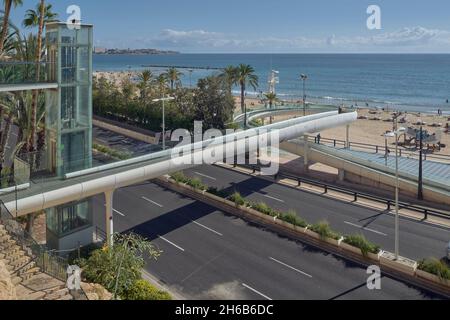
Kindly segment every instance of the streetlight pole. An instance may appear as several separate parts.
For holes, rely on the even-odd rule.
[[[176,99],[173,97],[164,97],[160,99],[155,99],[151,101],[156,102],[162,102],[162,142],[163,150],[166,150],[166,135],[165,116],[165,102],[168,101],[172,101]]]
[[[423,128],[421,125],[420,130],[420,142],[419,149],[420,147],[419,156],[419,170],[418,189],[418,200],[423,200]]]
[[[395,180],[396,178],[395,187],[395,259],[398,260],[399,258],[399,195],[400,191],[399,180],[399,157],[398,146],[400,135],[404,133],[407,130],[404,128],[398,128],[398,115],[395,115],[394,120],[394,132],[387,133],[385,136],[386,140],[389,137],[395,137]],[[388,154],[386,153],[386,163]]]
[[[303,113],[305,117],[306,115],[306,81],[308,78],[308,76],[304,74],[301,75],[301,79],[303,82]]]
[[[395,259],[398,260],[399,256],[399,172],[398,149],[398,137],[399,139],[398,130],[398,116],[395,116],[395,146],[396,162],[395,160],[396,166],[396,177],[395,200]]]

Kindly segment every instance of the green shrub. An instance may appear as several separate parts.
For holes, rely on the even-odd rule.
[[[271,209],[266,203],[262,202],[257,202],[259,203],[253,203],[251,207],[255,210],[268,215],[271,213]]]
[[[234,192],[230,197],[230,201],[234,202],[236,206],[237,207],[244,206],[246,203],[245,199],[241,195],[239,192]]]
[[[280,219],[293,225],[305,228],[307,227],[307,225],[306,221],[300,218],[295,211],[291,211],[287,213],[282,215],[281,215]]]
[[[123,152],[109,148],[109,147],[97,144],[93,144],[93,149],[97,150],[98,152],[103,153],[113,158],[120,160],[126,160],[131,158],[131,155],[128,153]]]
[[[445,263],[434,258],[429,258],[431,259],[426,259],[419,261],[418,265],[418,269],[435,275],[439,277],[442,280],[450,280],[450,269]]]
[[[172,300],[170,294],[164,291],[159,290],[146,281],[144,280],[138,280],[122,295],[122,299],[127,300]]]
[[[207,186],[202,183],[200,179],[196,178],[192,178],[194,179],[188,179],[187,184],[197,190],[201,190],[203,191],[207,190]]]
[[[328,238],[338,240],[340,239],[340,235],[332,230],[328,222],[326,221],[322,221],[317,224],[311,226],[311,230],[319,234],[321,239],[324,240]]]
[[[81,264],[87,260],[91,255],[94,250],[100,249],[100,245],[95,243],[81,247],[78,251],[78,249],[73,251],[69,253],[68,258],[68,260],[69,264],[73,264],[77,265],[81,267],[80,263]]]
[[[187,181],[187,177],[181,172],[175,172],[177,173],[173,173],[171,176],[172,179],[179,183],[186,183]]]
[[[349,236],[345,237],[344,242],[350,245],[358,248],[361,249],[363,256],[367,257],[369,252],[370,253],[377,254],[380,252],[380,246],[374,244],[370,242],[362,235],[351,235],[353,236]]]
[[[121,297],[129,290],[135,282],[142,279],[142,271],[145,264],[145,257],[157,259],[161,252],[155,248],[151,242],[135,234],[116,234],[114,237],[114,246],[100,249],[93,251],[88,259],[79,260],[80,266],[83,270],[82,276],[89,282],[101,284],[116,297]]]

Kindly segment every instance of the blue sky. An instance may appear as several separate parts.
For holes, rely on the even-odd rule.
[[[67,19],[66,8],[74,3],[80,7],[83,22],[95,24],[95,41],[97,46],[112,48],[147,48],[170,49],[185,52],[271,52],[275,53],[330,52],[363,52],[450,53],[450,0],[273,0],[169,0],[164,1],[154,0],[53,0],[55,11],[59,13],[61,21]],[[368,30],[366,23],[368,16],[366,12],[368,6],[374,4],[380,6],[382,15],[382,30]],[[24,6],[15,10],[11,18],[18,24],[21,20],[26,9],[35,6],[38,0],[24,0]]]

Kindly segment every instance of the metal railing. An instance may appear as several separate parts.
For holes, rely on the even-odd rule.
[[[349,148],[352,150],[358,151],[358,150],[367,152],[369,151],[377,154],[381,154],[385,155],[386,151],[386,146],[354,142],[349,142]],[[347,143],[343,140],[324,138],[320,137],[320,145],[331,146],[336,148],[339,147],[345,148]],[[446,161],[450,162],[450,155],[438,154],[427,154],[425,151],[423,155],[424,160],[435,160]],[[418,152],[411,151],[399,148],[399,156],[403,156],[413,158],[419,158]],[[317,137],[312,136],[308,136],[308,141],[318,144]]]
[[[61,257],[50,251],[43,245],[37,243],[31,235],[27,233],[21,224],[14,218],[1,200],[0,201],[0,224],[4,225],[5,228],[13,240],[22,248],[41,271],[57,279],[65,282],[67,279],[67,271],[68,263],[67,259]]]
[[[386,210],[390,211],[395,204],[395,200],[362,192],[328,183],[321,182],[287,173],[281,172],[274,176],[275,181],[283,177],[284,178],[296,181],[299,187],[305,184],[316,187],[323,188],[325,195],[330,191],[333,191],[348,195],[353,197],[355,203],[360,199],[363,199],[380,203],[386,204]],[[427,220],[429,216],[432,216],[446,219],[450,219],[450,212],[443,211],[401,201],[399,204],[399,208],[408,210],[419,213],[424,215],[424,220]],[[240,167],[252,169],[254,173],[261,171],[261,166],[253,165],[239,165]]]
[[[34,62],[12,61],[8,61],[4,62],[0,62],[0,85],[20,84],[41,83],[56,82],[56,81],[52,74],[55,74],[55,63],[43,62],[38,63]],[[38,68],[39,70],[39,78],[38,75]]]

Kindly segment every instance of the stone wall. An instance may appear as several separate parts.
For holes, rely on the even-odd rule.
[[[0,300],[15,300],[17,299],[15,286],[14,285],[11,280],[10,274],[6,267],[6,266],[3,261],[0,260]]]

